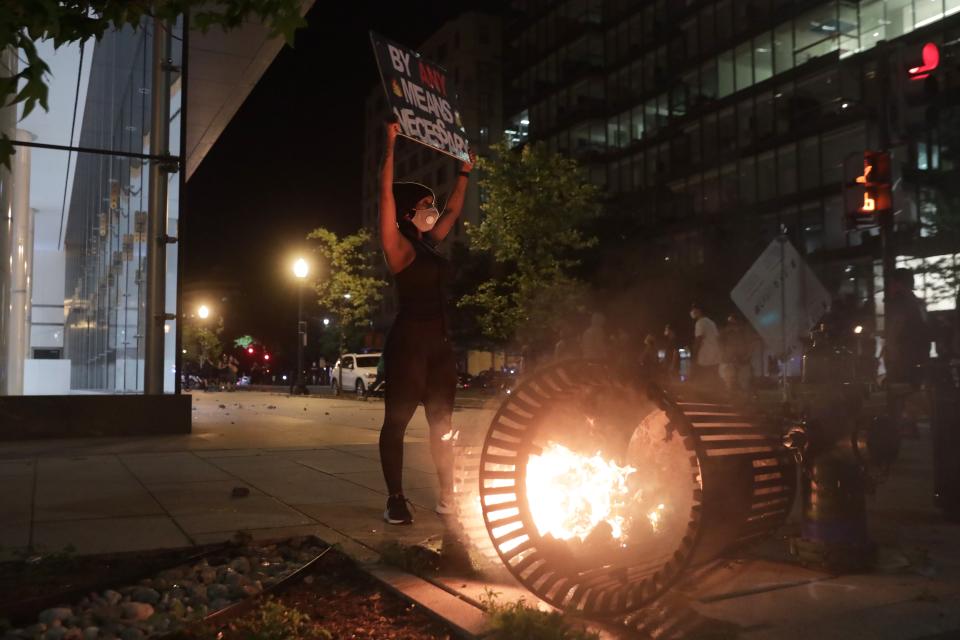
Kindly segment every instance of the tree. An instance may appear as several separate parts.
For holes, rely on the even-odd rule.
[[[172,20],[190,11],[190,26],[205,32],[215,25],[227,30],[239,27],[247,18],[255,17],[269,24],[272,36],[283,36],[288,44],[292,44],[295,30],[304,24],[300,11],[301,2],[297,0],[41,0],[18,1],[0,2],[0,52],[9,47],[18,52],[24,67],[13,76],[0,74],[0,107],[23,103],[23,116],[28,115],[38,104],[47,111],[48,86],[45,77],[50,71],[46,62],[38,55],[36,41],[52,40],[55,48],[67,43],[85,41],[92,37],[100,39],[107,29],[127,26],[138,29],[146,16]],[[5,132],[0,132],[0,162],[9,168],[14,146]]]
[[[215,327],[202,326],[198,322],[186,319],[184,321],[181,338],[182,348],[185,352],[182,359],[187,362],[200,365],[204,359],[214,362],[218,361],[223,352],[223,347],[220,341],[220,336],[223,330],[223,322],[222,317]]]
[[[323,274],[315,279],[314,288],[318,304],[338,316],[341,326],[346,330],[369,320],[382,296],[382,290],[386,283],[376,277],[370,249],[372,237],[365,228],[354,234],[340,238],[335,233],[324,228],[317,228],[308,234],[307,239],[314,241],[314,250],[324,265]]]
[[[492,157],[479,160],[480,186],[485,196],[483,221],[477,226],[467,226],[472,250],[488,253],[493,263],[492,274],[474,292],[463,296],[457,305],[477,309],[481,330],[487,337],[500,341],[518,340],[529,343],[551,336],[563,320],[585,300],[585,285],[573,274],[580,261],[579,253],[594,245],[596,240],[582,232],[584,226],[600,214],[599,189],[586,179],[576,161],[551,152],[542,144],[528,145],[517,154],[502,143],[492,147]]]

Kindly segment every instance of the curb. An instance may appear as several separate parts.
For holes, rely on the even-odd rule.
[[[489,620],[486,612],[426,580],[391,567],[368,563],[357,564],[358,566],[390,591],[421,608],[430,615],[452,628],[459,637],[470,640],[482,637],[489,632]]]

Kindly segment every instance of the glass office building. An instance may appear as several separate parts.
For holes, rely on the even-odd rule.
[[[848,231],[842,191],[847,170],[862,160],[862,152],[880,146],[880,106],[885,99],[897,182],[894,193],[900,262],[956,258],[931,256],[929,219],[937,202],[923,182],[922,173],[950,171],[942,156],[938,125],[928,117],[930,105],[952,108],[947,97],[959,83],[956,58],[960,50],[960,0],[878,0],[815,2],[796,0],[528,0],[514,3],[515,13],[505,35],[507,133],[515,144],[540,140],[552,149],[577,157],[588,169],[590,178],[610,195],[609,209],[638,226],[650,250],[645,257],[695,267],[725,260],[723,238],[750,236],[761,247],[785,227],[792,241],[808,258],[834,293],[872,302],[876,293],[877,229]],[[939,97],[909,79],[907,69],[920,64],[922,46],[935,42],[944,61],[937,70]],[[954,304],[938,299],[939,309]]]
[[[167,38],[171,52],[169,120],[169,156],[179,158],[181,145],[180,106],[181,97],[182,31],[180,23],[157,35],[150,20],[137,29],[109,30],[102,39],[54,48],[50,42],[38,42],[40,53],[51,65],[49,111],[38,108],[22,119],[23,105],[0,112],[0,128],[18,143],[11,170],[0,169],[0,190],[5,221],[0,236],[0,298],[0,395],[143,392],[144,385],[148,176],[151,163],[163,161],[150,147],[153,38]],[[166,233],[177,236],[181,174],[175,171],[163,173],[167,180]],[[168,320],[165,326],[163,390],[175,391],[176,320]],[[166,314],[176,315],[177,245],[166,246]],[[19,62],[14,52],[3,53],[5,72],[16,71]]]

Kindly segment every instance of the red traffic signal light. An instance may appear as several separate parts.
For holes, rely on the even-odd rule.
[[[271,358],[271,357],[268,353],[264,353],[264,355],[263,357],[265,361],[269,361]]]
[[[926,78],[939,66],[940,58],[940,52],[938,47],[934,42],[929,42],[924,45],[921,55],[922,59],[922,64],[909,68],[908,71],[911,80],[918,80]]]
[[[254,348],[252,347],[248,347],[247,349],[247,353],[249,354],[253,354],[254,352]]]

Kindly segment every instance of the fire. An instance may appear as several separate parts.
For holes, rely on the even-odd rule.
[[[527,466],[526,485],[528,501],[532,517],[541,536],[549,534],[564,541],[577,536],[582,542],[602,521],[609,525],[612,537],[617,540],[623,536],[624,515],[631,494],[626,479],[637,470],[629,466],[620,466],[602,457],[599,452],[591,456],[582,455],[551,441],[539,455],[530,456]]]
[[[650,512],[647,516],[650,523],[653,531],[657,532],[661,523],[662,513],[665,507],[665,504],[659,504],[656,509]]]

